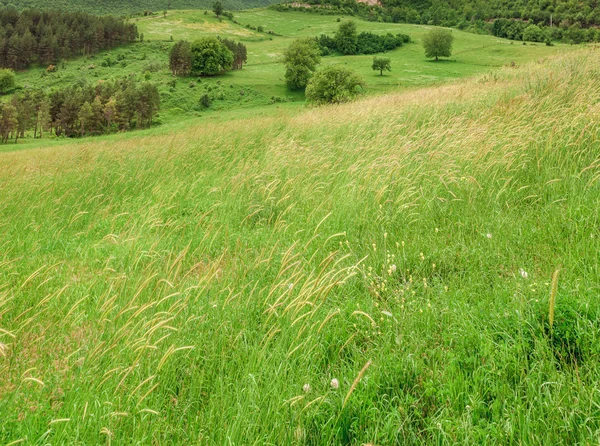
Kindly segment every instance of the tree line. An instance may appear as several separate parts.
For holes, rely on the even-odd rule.
[[[13,96],[10,101],[0,105],[0,139],[4,143],[24,137],[26,132],[33,131],[33,138],[40,138],[46,133],[58,136],[75,137],[103,134],[151,126],[160,106],[160,96],[155,84],[148,82],[138,82],[133,76],[109,81],[100,81],[96,85],[78,84],[63,89],[55,90],[48,94],[42,90],[26,90],[22,93]]]
[[[328,55],[337,52],[345,55],[366,54],[373,54],[393,50],[411,41],[410,36],[400,33],[396,35],[389,33],[383,35],[379,35],[369,32],[364,32],[358,33],[356,23],[352,21],[345,21],[340,23],[338,30],[334,37],[323,34],[317,37],[316,41],[321,50],[322,55]]]
[[[543,35],[535,34],[536,28],[529,29],[530,35],[541,41],[561,41],[570,43],[593,42],[600,42],[600,33],[597,28],[600,24],[600,11],[595,0],[584,0],[576,2],[569,0],[542,0],[534,2],[527,0],[492,0],[485,2],[474,0],[466,0],[426,2],[419,0],[381,0],[379,5],[371,5],[353,0],[307,0],[302,2],[306,7],[293,2],[271,5],[270,8],[281,11],[296,10],[329,15],[353,15],[372,21],[421,24],[450,27],[482,34],[491,34],[515,40],[528,40],[524,30],[532,25],[540,29]],[[511,23],[501,22],[501,27],[507,29],[507,33],[499,33],[499,25],[493,23],[497,19],[502,19]]]
[[[12,5],[0,9],[0,66],[17,70],[27,68],[33,63],[38,63],[43,65],[54,64],[60,60],[77,56],[94,54],[100,51],[113,48],[136,40],[138,33],[137,26],[111,16],[98,17],[82,12],[43,11],[31,9],[20,12]]]
[[[206,37],[197,40],[191,43],[187,41],[180,41],[174,44],[169,53],[169,66],[171,71],[174,75],[185,76],[193,75],[196,76],[210,76],[220,74],[226,71],[233,70],[242,69],[243,65],[247,59],[247,50],[244,44],[232,40],[212,37]]]

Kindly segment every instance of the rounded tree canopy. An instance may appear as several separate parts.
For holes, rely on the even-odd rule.
[[[425,56],[428,58],[435,58],[436,61],[440,57],[450,57],[452,52],[452,45],[454,37],[451,31],[439,28],[435,28],[428,32],[423,38],[423,45],[425,49]]]
[[[309,101],[316,104],[337,103],[347,102],[352,100],[362,93],[365,86],[364,80],[357,74],[353,71],[342,66],[329,66],[315,73],[309,82],[306,88],[306,96]]]
[[[191,44],[192,62],[192,74],[200,76],[205,75],[215,75],[231,69],[233,61],[233,54],[224,44],[214,37],[205,37],[195,41]]]

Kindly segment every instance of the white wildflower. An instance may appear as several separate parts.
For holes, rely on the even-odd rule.
[[[490,239],[492,238],[492,234],[491,233],[487,233],[486,236],[489,240]]]
[[[339,387],[339,381],[335,378],[333,378],[330,383],[331,388],[335,390],[337,390]]]
[[[519,272],[522,277],[522,278],[526,279],[528,278],[528,274],[522,267],[521,269],[520,267]]]
[[[393,263],[390,267],[390,271],[393,273],[395,273],[397,269],[396,265],[394,264]]]
[[[304,383],[303,390],[305,393],[309,393],[311,391],[311,387],[310,384],[306,383],[305,385]]]

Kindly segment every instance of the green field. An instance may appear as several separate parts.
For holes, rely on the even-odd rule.
[[[336,16],[323,16],[298,12],[283,13],[265,9],[236,12],[235,17],[241,26],[226,20],[219,22],[212,13],[205,15],[203,11],[170,11],[167,16],[133,19],[146,40],[88,58],[81,58],[59,64],[57,73],[45,73],[45,66],[18,73],[18,84],[23,87],[40,87],[48,89],[68,86],[80,82],[97,82],[103,79],[133,75],[158,83],[161,91],[162,108],[158,122],[169,124],[200,116],[221,119],[224,112],[232,116],[245,115],[251,108],[272,106],[296,109],[304,99],[302,92],[291,92],[285,87],[282,54],[293,39],[304,36],[316,36],[322,33],[333,35],[339,24]],[[381,76],[370,68],[373,56],[329,56],[323,58],[322,65],[343,64],[358,71],[366,80],[368,94],[373,95],[437,84],[491,71],[514,62],[517,67],[528,61],[539,60],[574,48],[570,46],[523,45],[489,36],[482,36],[454,30],[455,38],[454,53],[450,60],[435,62],[425,59],[421,41],[423,34],[431,27],[416,25],[387,24],[357,20],[359,31],[408,33],[415,41],[385,55],[392,59],[392,72]],[[248,46],[248,64],[242,69],[211,78],[178,78],[174,88],[171,84],[173,78],[168,68],[168,52],[174,40],[185,39],[192,40],[205,35],[216,35],[241,41]],[[219,92],[219,97],[207,111],[199,107],[199,97],[210,88]],[[263,27],[276,35],[247,30],[246,24]],[[109,67],[102,66],[108,57],[116,64]]]
[[[437,65],[420,59],[417,45],[394,52],[396,68],[391,77],[416,86],[491,69],[495,47],[520,65],[450,83],[383,94],[346,105],[318,108],[264,107],[255,115],[250,108],[125,134],[53,143],[49,146],[0,154],[0,444],[210,444],[388,445],[401,444],[594,444],[600,436],[599,292],[600,212],[600,84],[598,51],[584,50],[548,57],[556,48],[511,46],[489,38],[458,34],[456,61]],[[259,62],[230,77],[263,88],[280,73],[279,65]],[[301,33],[332,29],[321,17]],[[365,70],[376,92],[391,89]],[[474,50],[476,42],[490,42],[489,53]],[[274,54],[286,45],[284,37],[272,41]],[[403,53],[415,63],[400,69]],[[397,27],[418,37],[418,27]],[[360,68],[359,57],[341,59]],[[262,17],[259,12],[242,16],[249,21]],[[552,326],[549,300],[556,299]],[[424,77],[430,66],[438,76]]]

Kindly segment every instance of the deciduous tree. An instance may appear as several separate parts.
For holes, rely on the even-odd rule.
[[[316,40],[309,38],[304,38],[293,41],[284,53],[285,75],[287,86],[291,89],[301,89],[305,88],[320,61],[320,50]]]

